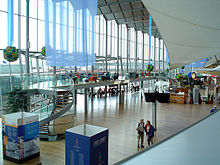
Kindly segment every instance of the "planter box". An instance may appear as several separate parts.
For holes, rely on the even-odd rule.
[[[29,160],[40,155],[40,151],[39,136],[38,137],[39,131],[39,119],[38,115],[33,114],[24,112],[25,113],[17,112],[19,113],[15,113],[4,115],[2,117],[2,125],[3,147],[3,157],[4,159],[12,161],[19,164],[27,160]]]
[[[53,142],[57,140],[57,135],[48,135],[48,141]]]

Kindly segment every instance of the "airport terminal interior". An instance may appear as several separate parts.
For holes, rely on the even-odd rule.
[[[90,165],[124,164],[128,165],[143,164],[170,165],[182,164],[197,165],[209,164],[216,165],[220,163],[219,151],[220,125],[219,99],[220,77],[220,24],[218,14],[220,7],[220,2],[213,0],[208,1],[202,0],[99,0],[2,0],[0,7],[0,65],[0,164],[5,165],[23,164],[28,165]]]

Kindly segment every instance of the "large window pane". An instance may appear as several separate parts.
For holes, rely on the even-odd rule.
[[[7,11],[7,0],[1,0],[0,10]]]
[[[29,19],[30,23],[29,34],[30,38],[29,36],[30,40],[30,50],[33,51],[37,51],[37,20],[31,19]],[[40,35],[42,35],[41,33]]]
[[[30,0],[29,3],[29,8],[32,10],[29,10],[29,16],[33,18],[37,18],[37,1],[39,0]]]
[[[41,49],[44,45],[45,47],[45,34],[44,21],[38,21],[38,48],[39,50],[37,51],[41,51]]]
[[[0,43],[0,48],[2,49],[6,48],[8,44],[7,45],[8,40],[7,42],[7,35],[8,37],[7,33],[8,35],[7,28],[7,13],[3,12],[0,12],[0,14],[1,22],[5,24],[4,26],[0,26],[0,38],[1,36]]]

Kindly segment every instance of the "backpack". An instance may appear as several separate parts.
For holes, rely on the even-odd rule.
[[[153,126],[151,125],[150,126],[149,136],[151,137],[154,137],[154,134],[155,130]]]

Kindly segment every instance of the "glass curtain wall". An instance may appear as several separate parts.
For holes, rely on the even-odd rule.
[[[120,72],[123,65],[123,70],[125,70],[127,61],[127,28],[125,24],[119,25],[119,32],[117,31],[117,23],[113,20],[107,21],[108,31],[106,33],[106,21],[103,15],[97,15],[96,20],[95,51],[97,58],[97,64],[94,69],[103,70],[105,63],[104,58],[106,55],[106,34],[108,39],[107,51],[108,57],[116,57],[114,58],[108,59],[108,67],[110,71],[116,71],[117,55],[117,37],[119,33],[119,55],[122,59],[122,65],[120,65]],[[30,72],[33,73],[52,72],[53,68],[45,65],[45,58],[36,58],[36,56],[41,56],[41,48],[45,45],[44,28],[44,0],[35,0],[30,2],[30,33],[29,31],[30,39]],[[15,22],[14,25],[14,35],[15,39],[14,46],[18,47],[18,34],[20,33],[21,36],[20,41],[21,48],[25,53],[26,45],[26,0],[20,0],[21,4],[21,15],[19,15],[18,10],[18,1],[14,1],[14,10],[15,8],[14,17]],[[135,29],[131,28],[130,31],[129,45],[130,49],[130,56],[128,60],[129,64],[129,70],[134,72],[135,68],[135,58],[137,52],[137,70],[141,70],[142,68],[143,40],[143,36],[142,32],[137,32],[138,38],[137,49],[136,46],[136,33]],[[1,70],[0,74],[9,74],[9,63],[2,58],[3,51],[7,46],[7,26],[0,26],[0,34],[1,38],[5,38],[0,40],[0,58]],[[17,68],[22,67],[22,74],[25,70],[25,58],[24,53],[21,56],[21,66],[18,60],[10,64],[11,66],[11,74],[20,74],[20,69]],[[2,1],[0,8],[0,15],[1,21],[7,23],[7,1]],[[149,63],[148,42],[148,34],[145,33],[144,52],[144,56],[145,64]],[[156,54],[157,66],[159,58],[158,44],[159,42],[157,38],[156,45]],[[163,67],[162,62],[163,51],[163,47],[161,47],[160,56],[161,63],[160,68],[162,71]],[[151,59],[154,60],[154,50],[153,35],[152,37],[152,48]],[[18,29],[19,22],[18,24],[19,16],[21,19],[21,29],[19,33]],[[78,68],[78,71],[85,71],[87,67]],[[164,64],[166,60],[166,56],[164,54]],[[57,71],[59,71],[63,68],[57,68]],[[161,39],[161,45],[163,42]]]
[[[137,69],[138,71],[142,70],[143,50],[144,52],[144,69],[149,62],[148,34],[144,33],[144,50],[143,47],[143,33],[141,32],[136,33],[134,28],[130,29],[129,43],[127,45],[128,30],[126,25],[122,24],[118,25],[115,20],[110,20],[105,20],[104,15],[97,15],[96,18],[95,51],[97,58],[97,64],[94,68],[94,71],[100,72],[105,71],[106,41],[106,34],[107,36],[107,41],[108,70],[111,72],[117,72],[117,54],[119,49],[119,57],[123,60],[119,60],[119,69],[121,74],[122,68],[125,73],[127,65],[127,57],[129,53],[128,64],[128,71],[135,71],[135,57],[137,57]],[[26,32],[26,0],[20,0],[20,15],[18,10],[19,8],[18,0],[14,0],[14,42],[13,46],[18,47],[20,45],[22,53],[19,60],[10,63],[3,58],[3,51],[7,46],[7,8],[7,0],[1,1],[0,10],[0,15],[1,21],[4,26],[0,26],[0,81],[0,102],[2,106],[1,100],[5,100],[3,96],[11,89],[11,86],[16,86],[18,84],[17,78],[23,74],[25,70]],[[45,74],[49,72],[53,73],[53,68],[46,65],[45,59],[41,54],[41,48],[45,45],[44,6],[44,0],[31,0],[30,3],[29,31],[30,41],[30,57],[29,61],[30,67],[30,73],[39,74]],[[154,44],[156,44],[156,65],[157,71],[159,64],[159,41],[156,37],[156,43],[154,43],[154,38],[152,35],[152,44],[151,59],[154,60]],[[166,49],[161,46],[160,49],[160,70],[163,71],[163,61],[165,70],[166,68]],[[78,67],[76,71],[91,71],[91,67]],[[65,68],[57,68],[57,72],[65,71]],[[75,67],[68,67],[67,69],[75,70]],[[118,41],[118,32],[119,34],[119,48],[117,43]],[[108,27],[106,32],[106,21]],[[163,45],[163,41],[161,39],[161,45]],[[136,42],[136,34],[138,39]],[[128,45],[130,49],[126,49]],[[164,62],[163,59],[163,53],[164,55]],[[119,25],[119,31],[117,30]],[[137,47],[135,46],[137,41]],[[19,24],[20,26],[20,32],[19,29]]]

